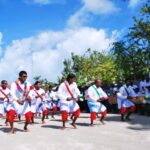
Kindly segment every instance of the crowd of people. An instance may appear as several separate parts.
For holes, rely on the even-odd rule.
[[[99,114],[101,114],[100,121],[103,124],[105,124],[104,120],[106,116],[112,99],[116,102],[121,117],[121,121],[131,120],[130,115],[136,110],[136,105],[144,103],[150,104],[150,83],[149,79],[141,80],[139,84],[136,85],[132,83],[130,79],[125,79],[124,84],[118,85],[109,86],[102,88],[102,79],[97,79],[90,85],[84,89],[81,90],[76,83],[74,74],[69,74],[66,79],[58,87],[56,91],[51,85],[46,89],[42,89],[40,81],[36,81],[33,86],[27,80],[27,71],[20,71],[18,79],[14,82],[8,88],[8,83],[5,79],[1,81],[0,94],[0,117],[6,117],[5,124],[10,127],[9,133],[14,133],[14,121],[17,115],[19,121],[23,115],[25,116],[24,131],[27,132],[29,131],[28,126],[30,123],[34,123],[34,120],[37,115],[42,115],[41,119],[42,123],[45,123],[45,118],[47,118],[51,111],[52,118],[54,118],[57,111],[61,113],[62,126],[62,130],[66,128],[66,123],[70,114],[72,122],[71,125],[76,129],[76,122],[80,115],[80,111],[84,109],[88,109],[90,113],[90,126],[94,126],[94,122]],[[84,101],[80,101],[80,99],[84,99]]]

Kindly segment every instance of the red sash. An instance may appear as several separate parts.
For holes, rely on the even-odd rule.
[[[5,97],[8,101],[9,103],[9,99],[8,95],[6,95],[0,88],[0,91]]]
[[[43,100],[43,98],[34,88],[34,91],[41,100]]]
[[[65,85],[67,90],[73,99],[73,94],[70,89],[66,82],[64,82]]]
[[[15,81],[16,84],[19,91],[23,93],[24,96],[26,96],[27,92],[27,84],[25,84],[24,89],[21,88],[17,81]]]

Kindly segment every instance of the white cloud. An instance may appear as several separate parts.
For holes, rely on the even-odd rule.
[[[63,69],[63,60],[66,58],[70,58],[70,53],[73,52],[80,55],[82,54],[89,48],[100,51],[108,49],[111,43],[115,41],[116,37],[115,34],[118,32],[114,31],[112,32],[112,36],[109,37],[104,29],[96,29],[87,27],[83,27],[78,29],[67,29],[61,32],[55,32],[51,31],[43,32],[35,36],[17,40],[15,40],[9,45],[4,49],[5,53],[3,57],[0,61],[0,79],[6,79],[11,82],[16,79],[20,70],[24,69],[28,71],[29,80],[31,80],[32,76],[41,75],[49,80],[53,81],[57,81],[57,76],[62,74],[60,73]]]
[[[30,4],[37,4],[44,5],[56,3],[63,3],[66,1],[64,0],[24,0],[25,3]]]
[[[140,0],[130,0],[129,3],[128,7],[129,6],[131,8],[135,8],[140,2]]]
[[[76,12],[70,17],[67,23],[68,26],[71,27],[79,27],[85,24],[90,18],[90,16],[91,14],[96,15],[104,15],[113,13],[119,10],[112,1],[108,0],[82,0],[83,6]]]
[[[117,11],[118,9],[115,5],[111,0],[83,0],[85,9],[88,11],[93,13],[94,14],[98,15],[111,13]]]

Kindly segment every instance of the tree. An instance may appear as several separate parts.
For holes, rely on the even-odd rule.
[[[87,82],[92,81],[97,78],[102,78],[105,83],[108,82],[113,82],[116,78],[116,74],[117,72],[115,68],[116,64],[115,64],[113,59],[114,59],[112,55],[106,55],[97,51],[91,51],[89,48],[85,53],[85,54],[81,56],[73,54],[72,52],[71,59],[72,60],[65,60],[64,63],[63,77],[67,77],[68,73],[74,73],[76,76],[76,80],[79,86],[84,86]]]
[[[37,76],[33,78],[35,81],[36,83],[36,81],[40,81],[41,83],[42,88],[46,90],[50,85],[55,86],[56,84],[52,82],[49,82],[46,78],[44,79],[41,78],[41,76]]]
[[[141,9],[140,18],[133,17],[134,21],[134,26],[129,29],[129,33],[126,35],[122,41],[116,42],[114,44],[113,50],[113,54],[115,54],[117,67],[120,71],[121,72],[120,76],[125,78],[126,77],[131,77],[135,79],[139,79],[142,76],[147,76],[150,69],[150,4],[145,4]]]

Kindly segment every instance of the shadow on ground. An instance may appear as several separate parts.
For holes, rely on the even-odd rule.
[[[9,128],[5,127],[1,128],[0,127],[0,131],[5,132],[3,133],[8,133],[9,132]],[[17,132],[24,132],[24,130],[16,128],[14,128],[14,132],[16,133]]]
[[[130,126],[126,128],[133,130],[140,130],[138,131],[146,130],[150,130],[150,117],[148,116],[143,116],[135,115],[132,117],[133,119],[130,123],[129,121]]]

